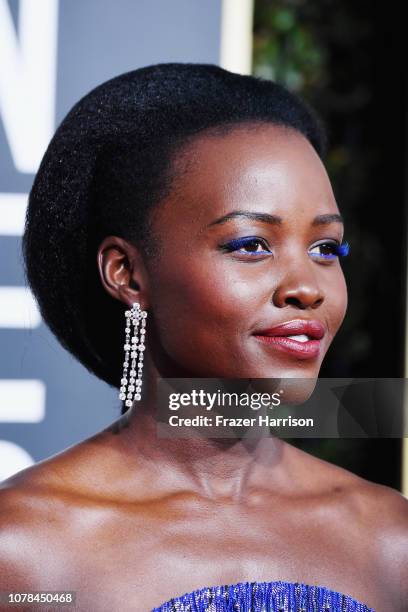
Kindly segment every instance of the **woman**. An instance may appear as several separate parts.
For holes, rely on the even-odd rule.
[[[27,276],[45,320],[64,346],[97,376],[120,389],[125,412],[111,427],[4,482],[1,498],[0,590],[75,590],[80,611],[129,610],[331,610],[396,612],[408,609],[407,535],[408,505],[402,495],[311,456],[276,437],[231,440],[200,437],[180,439],[158,437],[156,430],[156,384],[159,377],[272,378],[316,378],[324,357],[346,314],[347,292],[338,256],[346,254],[342,221],[323,162],[324,138],[318,120],[306,104],[277,84],[230,73],[211,65],[167,64],[137,70],[102,84],[77,104],[59,128],[44,157],[30,196],[24,245]]]

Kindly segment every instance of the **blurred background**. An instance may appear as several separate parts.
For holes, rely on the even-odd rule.
[[[53,132],[72,105],[94,86],[116,75],[148,64],[173,61],[214,63],[236,72],[251,73],[278,81],[305,98],[316,108],[327,126],[329,138],[327,166],[340,210],[346,221],[345,239],[351,244],[351,255],[342,263],[349,287],[349,313],[326,359],[321,377],[405,377],[407,208],[406,204],[407,73],[402,60],[405,55],[402,9],[396,5],[386,11],[380,2],[331,0],[185,0],[0,0],[0,480],[101,430],[120,415],[118,393],[91,375],[60,347],[41,320],[32,296],[25,286],[20,249],[27,196],[40,161]],[[365,477],[408,493],[406,439],[292,439],[292,444]]]

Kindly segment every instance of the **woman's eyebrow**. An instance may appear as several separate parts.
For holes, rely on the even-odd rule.
[[[211,222],[207,227],[222,224],[236,217],[241,217],[274,225],[280,225],[283,221],[282,217],[265,213],[250,211],[233,211]],[[323,214],[315,217],[312,222],[312,225],[319,225],[337,222],[344,224],[343,217],[339,214]]]
[[[312,226],[313,225],[329,224],[333,222],[338,222],[344,224],[344,220],[340,214],[322,214],[324,215],[319,215],[314,218],[312,222]]]
[[[211,222],[207,227],[215,225],[223,224],[231,219],[238,217],[242,217],[267,223],[276,225],[282,223],[282,218],[276,215],[272,215],[267,213],[256,212],[250,211],[233,211]]]

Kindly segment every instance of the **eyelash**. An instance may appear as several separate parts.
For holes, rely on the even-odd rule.
[[[348,255],[350,247],[347,242],[340,244],[327,241],[316,245],[312,248],[323,247],[330,247],[333,251],[330,253],[310,253],[311,256],[328,261],[334,260],[338,257],[344,257]],[[253,236],[246,237],[235,239],[221,246],[221,249],[229,253],[237,251],[245,247],[256,243],[266,245],[266,241],[264,239]],[[271,251],[266,250],[264,251],[260,251],[246,252],[245,255],[251,256],[263,255],[267,254],[272,255]],[[241,254],[245,254],[242,251]]]

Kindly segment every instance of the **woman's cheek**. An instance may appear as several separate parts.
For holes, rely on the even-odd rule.
[[[340,270],[340,278],[338,283],[338,287],[336,292],[338,296],[337,307],[337,326],[336,333],[341,325],[345,317],[347,311],[348,299],[347,284],[342,270]]]
[[[328,290],[328,293],[326,297],[326,301],[328,310],[328,315],[327,317],[329,325],[329,340],[327,348],[330,346],[343,322],[347,311],[348,300],[347,285],[342,271],[340,268],[339,274],[336,280]]]
[[[183,274],[165,275],[155,285],[158,291],[152,293],[152,308],[155,313],[156,337],[160,340],[161,349],[181,366],[186,369],[203,373],[223,372],[226,364],[231,362],[231,355],[239,355],[242,351],[242,336],[246,329],[250,327],[250,321],[244,317],[253,317],[254,304],[253,292],[247,283],[233,275],[228,276],[215,268],[209,268],[201,274],[201,270],[192,270],[186,267]]]

